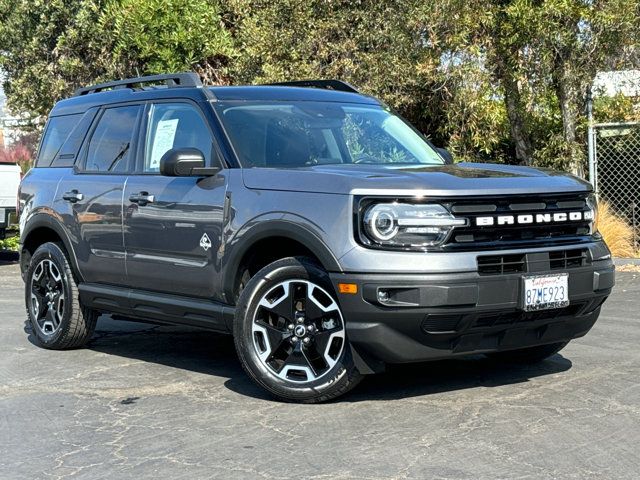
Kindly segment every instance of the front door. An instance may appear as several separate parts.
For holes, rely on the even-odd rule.
[[[159,165],[161,156],[172,148],[196,148],[203,152],[208,166],[212,166],[213,136],[199,106],[190,103],[172,102],[149,105],[145,150],[138,173],[129,177],[124,194],[124,236],[128,282],[131,288],[221,300],[214,287],[217,279],[223,220],[223,207],[229,170],[222,170],[218,175],[210,177],[164,177],[159,174]]]

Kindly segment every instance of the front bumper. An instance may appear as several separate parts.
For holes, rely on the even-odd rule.
[[[614,283],[614,268],[610,259],[592,262],[588,265],[560,270],[538,270],[534,272],[493,275],[481,275],[476,272],[418,275],[414,274],[359,274],[337,273],[331,274],[332,283],[354,283],[358,285],[358,294],[340,294],[339,298],[356,361],[363,374],[384,370],[385,364],[424,361],[476,353],[515,349],[570,340],[586,334],[598,318],[601,306],[610,293]],[[564,308],[531,312],[526,312],[519,308],[523,285],[522,275],[553,273],[569,272],[568,282],[570,305]],[[382,304],[377,297],[380,289],[390,291],[391,304]]]

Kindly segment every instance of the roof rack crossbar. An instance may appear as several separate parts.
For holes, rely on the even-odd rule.
[[[177,73],[138,77],[103,83],[77,89],[73,96],[80,96],[99,92],[110,89],[129,88],[135,88],[135,86],[150,83],[165,83],[168,88],[181,87],[201,87],[202,83],[199,76],[194,72]]]
[[[355,87],[346,82],[339,80],[330,79],[328,80],[308,80],[294,81],[271,83],[266,85],[273,86],[307,87],[341,91],[353,93],[360,93]]]

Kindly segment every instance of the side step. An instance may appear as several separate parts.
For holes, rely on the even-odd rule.
[[[138,318],[163,323],[194,326],[225,333],[231,333],[235,311],[233,306],[215,302],[210,300],[182,296],[92,283],[82,283],[78,287],[82,304],[100,311]]]

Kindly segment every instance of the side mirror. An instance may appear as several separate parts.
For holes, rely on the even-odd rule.
[[[455,162],[452,155],[447,149],[443,148],[436,148],[436,149],[439,154],[443,159],[446,165],[451,165]]]
[[[221,170],[216,167],[205,167],[205,161],[203,153],[199,150],[194,148],[184,148],[180,149],[172,149],[166,152],[162,157],[160,161],[160,173],[165,176],[177,177],[182,176],[212,176],[217,174]]]

